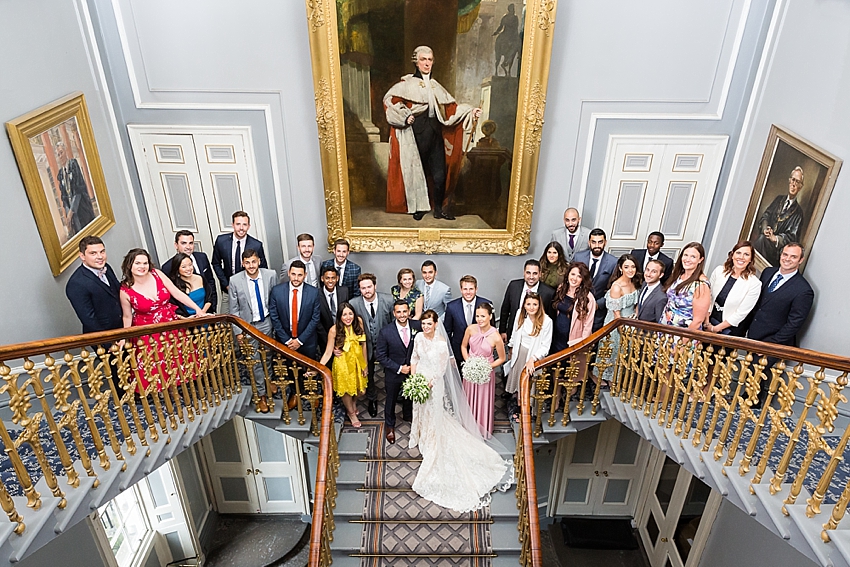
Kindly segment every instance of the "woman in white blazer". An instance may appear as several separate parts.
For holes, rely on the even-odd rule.
[[[755,306],[761,293],[761,281],[756,275],[754,263],[754,250],[750,241],[742,241],[737,243],[729,253],[726,262],[714,270],[709,278],[712,296],[712,306],[703,327],[705,331],[737,336],[743,336],[743,330],[738,328]]]
[[[527,368],[530,374],[534,370],[533,366],[535,362],[547,356],[551,345],[553,326],[551,318],[545,314],[540,297],[537,293],[527,292],[522,307],[517,314],[513,332],[508,346],[511,347],[511,369],[507,379],[506,392],[513,394],[517,392],[519,385],[519,380],[523,367]]]

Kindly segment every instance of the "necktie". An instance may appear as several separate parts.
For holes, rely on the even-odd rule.
[[[333,321],[336,322],[337,311],[336,307],[335,296],[335,292],[328,296],[329,301],[329,305]]]
[[[431,286],[426,284],[425,287],[424,302],[426,310],[427,309],[430,303],[429,302],[430,298]]]
[[[783,275],[779,273],[778,272],[775,278],[770,284],[767,290],[769,294],[770,293],[773,292],[778,287],[780,283],[783,279]]]
[[[406,348],[409,344],[409,339],[408,330],[407,326],[403,327],[402,328],[402,339],[405,346]]]
[[[343,284],[342,283],[342,268],[340,267],[336,267],[336,272],[338,277],[339,285]]]
[[[472,304],[467,304],[466,307],[466,321],[467,325],[471,325],[472,324],[473,316],[473,308]]]
[[[569,247],[572,249],[574,249],[574,239],[575,235],[573,234],[569,234]]]
[[[262,300],[261,293],[259,287],[259,278],[252,280],[254,284],[255,292],[258,308],[260,320],[261,323],[265,318],[265,313]]]
[[[298,334],[298,303],[297,299],[298,289],[293,289],[292,303],[291,308],[292,332],[291,334],[293,338],[296,338]]]
[[[370,303],[370,314],[371,318],[375,319],[375,313],[374,302],[372,303]]]
[[[782,214],[786,213],[790,206],[791,201],[787,199],[786,200],[781,211]]]
[[[592,262],[592,265],[590,269],[590,273],[591,279],[595,278],[597,267],[599,260],[595,258],[594,258]]]
[[[97,273],[99,278],[102,282],[108,286],[110,285],[106,276],[106,268],[97,271]]]
[[[638,303],[638,309],[640,309],[641,308],[648,291],[648,287],[644,287],[644,288],[641,292]]]
[[[241,242],[237,241],[234,258],[232,266],[232,275],[234,275],[240,271],[241,263]]]

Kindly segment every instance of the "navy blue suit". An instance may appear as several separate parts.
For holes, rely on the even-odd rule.
[[[208,258],[206,254],[202,252],[193,252],[192,256],[197,264],[198,272],[204,280],[204,288],[206,293],[205,302],[210,302],[211,306],[207,313],[216,313],[218,302],[218,296],[216,288],[215,277],[216,277]],[[172,263],[175,257],[172,257],[162,265],[162,270],[166,276],[171,277]],[[178,307],[183,306],[180,303]]]
[[[604,251],[598,264],[595,276],[592,281],[593,293],[597,303],[597,309],[595,313],[593,326],[592,328],[594,332],[603,326],[604,320],[607,314],[605,295],[608,288],[608,282],[617,265],[617,259],[612,255]],[[591,251],[588,249],[576,253],[573,259],[573,263],[582,262],[589,268],[592,264]]]
[[[754,310],[748,333],[748,338],[765,342],[793,346],[797,346],[797,333],[807,319],[813,303],[814,293],[809,283],[799,272],[772,292],[767,291],[770,282],[778,270],[775,266],[766,270],[761,274],[762,292]]]
[[[212,266],[218,278],[223,292],[228,289],[229,281],[230,277],[236,273],[243,271],[241,263],[241,258],[237,260],[239,266],[232,266],[232,259],[233,233],[226,233],[218,236],[214,244],[214,248],[212,260]],[[262,242],[247,234],[243,252],[247,249],[252,249],[256,251],[260,259],[260,268],[268,268]]]
[[[466,315],[464,312],[463,297],[451,301],[446,306],[446,312],[443,319],[443,323],[447,333],[453,353],[457,361],[459,369],[463,362],[461,347],[464,335],[468,326],[466,322]],[[493,304],[490,300],[476,295],[475,302],[475,308],[484,303],[488,303]]]
[[[349,292],[349,298],[357,297],[361,295],[359,287],[358,279],[361,274],[361,267],[350,260],[346,260],[345,269],[342,279],[338,282],[338,286],[348,288]],[[323,261],[320,267],[319,274],[327,267],[332,267],[336,269],[335,259],[333,258]]]
[[[122,310],[119,297],[120,284],[111,268],[107,263],[106,268],[106,275],[109,285],[104,284],[92,271],[82,265],[74,272],[66,285],[66,295],[82,324],[82,333],[89,333],[123,328]]]
[[[400,335],[395,321],[383,327],[379,332],[376,344],[376,359],[384,369],[386,395],[384,412],[386,427],[395,427],[396,420],[395,409],[403,383],[408,375],[399,372],[401,366],[409,365],[414,345],[414,335],[421,331],[421,322],[408,319],[409,337],[409,343],[406,348]],[[402,412],[403,420],[412,421],[412,401],[404,398]]]
[[[298,314],[298,339],[302,345],[297,352],[311,359],[317,359],[317,337],[320,315],[318,289],[307,284],[302,284],[301,292],[300,310]],[[291,339],[290,286],[289,281],[277,285],[272,288],[269,299],[269,313],[277,340],[284,344]]]

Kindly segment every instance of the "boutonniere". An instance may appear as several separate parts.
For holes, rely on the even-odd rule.
[[[418,332],[417,330],[411,327],[411,337],[415,336]]]

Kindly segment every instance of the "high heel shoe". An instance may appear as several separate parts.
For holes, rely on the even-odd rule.
[[[360,428],[362,424],[361,423],[358,418],[358,416],[356,412],[348,412],[348,415],[351,422],[351,425],[355,428]]]

